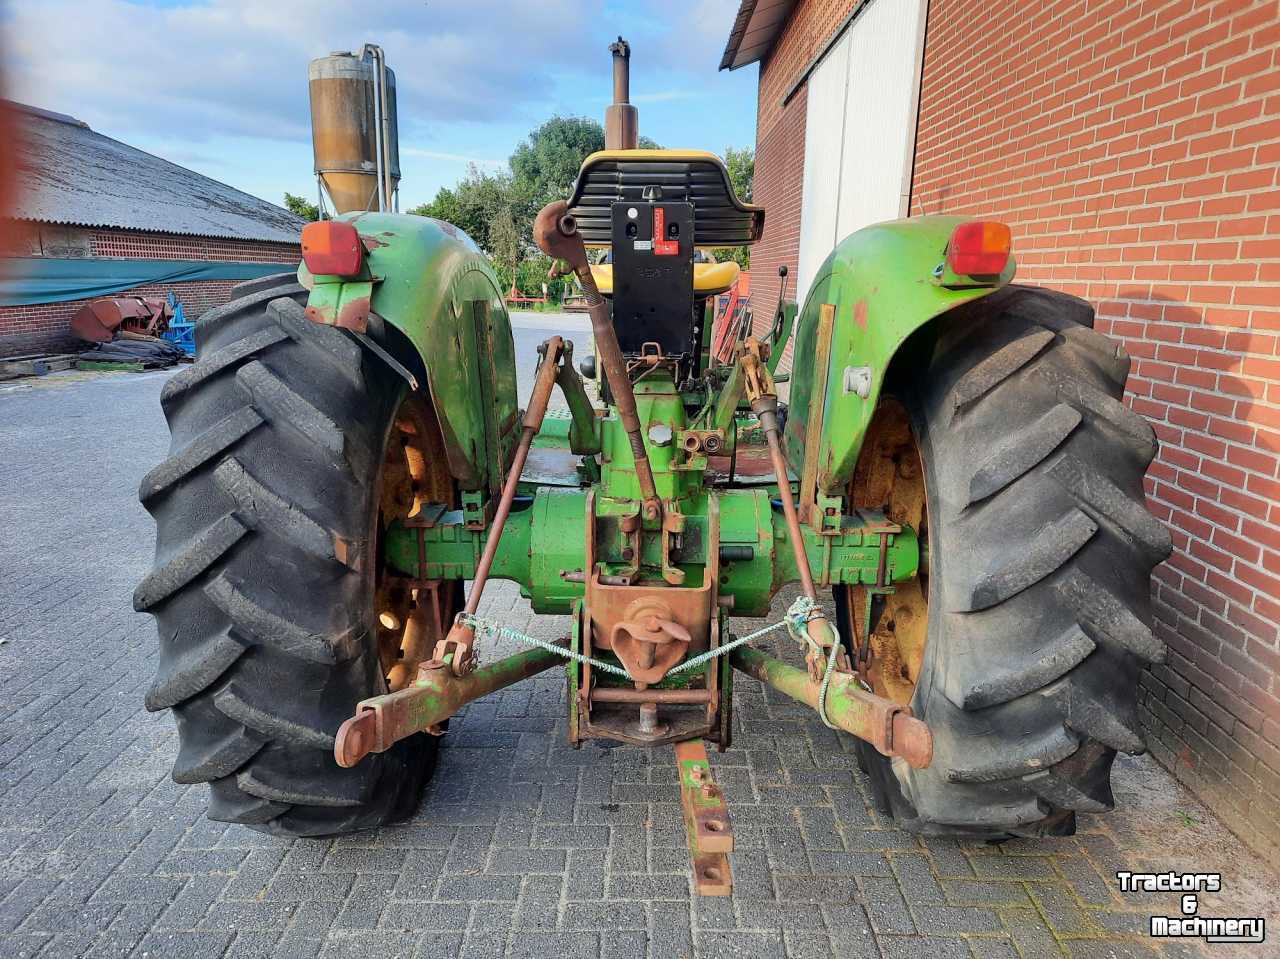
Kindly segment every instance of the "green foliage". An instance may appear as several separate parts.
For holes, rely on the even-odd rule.
[[[466,176],[452,188],[441,188],[433,200],[410,209],[408,213],[442,219],[465,231],[494,261],[505,291],[510,289],[513,265],[519,263],[516,273],[517,286],[528,295],[540,295],[550,262],[535,252],[531,231],[533,219],[543,206],[555,199],[566,199],[583,161],[590,153],[604,149],[604,130],[598,122],[584,117],[554,117],[546,121],[528,135],[510,157],[510,172],[488,173],[472,164]],[[660,148],[653,140],[641,136],[639,146],[646,149]],[[548,285],[562,289],[563,280]]]
[[[521,258],[522,248],[521,239],[517,231],[513,217],[511,207],[508,205],[501,208],[489,225],[489,243],[491,255],[496,263],[515,269]]]
[[[516,149],[509,160],[512,174],[523,200],[535,208],[533,212],[552,200],[567,197],[583,160],[588,154],[604,149],[604,131],[599,123],[588,118],[556,116],[548,120],[532,132]]]
[[[729,178],[737,198],[746,204],[753,201],[754,162],[754,149],[728,147],[725,152],[724,159]],[[718,248],[712,251],[719,262],[735,261],[744,271],[750,268],[750,247]]]
[[[317,204],[308,201],[305,197],[285,192],[284,197],[284,206],[292,213],[308,221],[315,221],[319,219],[319,210]]]
[[[514,269],[516,290],[522,295],[537,297],[542,296],[542,285],[546,283],[550,298],[557,301],[563,298],[566,287],[564,279],[549,280],[548,275],[552,262],[550,258],[538,253],[520,261]],[[513,270],[509,263],[495,263],[495,271],[504,294],[511,290]]]
[[[754,163],[754,149],[727,147],[724,157],[724,161],[733,187],[739,199],[746,203],[752,202],[753,197]]]
[[[512,181],[510,175],[505,173],[491,174],[481,170],[473,164],[469,168],[468,173],[453,189],[441,188],[433,200],[408,210],[411,214],[434,217],[451,223],[467,233],[491,257],[495,253],[490,233],[491,226],[503,209],[512,214]]]

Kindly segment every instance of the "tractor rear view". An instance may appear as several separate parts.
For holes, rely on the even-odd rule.
[[[599,380],[593,402],[566,341],[554,336],[541,346],[532,395],[519,398],[510,321],[492,266],[466,235],[443,221],[393,213],[394,86],[380,51],[312,72],[315,109],[318,79],[344,83],[351,115],[374,115],[359,137],[327,112],[316,118],[317,169],[333,180],[336,215],[305,227],[299,272],[255,282],[198,322],[198,362],[169,379],[161,397],[172,435],[170,456],[144,477],[140,497],[157,521],[156,564],[134,597],[159,623],[160,663],[147,708],[173,710],[181,738],[174,779],[210,783],[210,817],[289,835],[326,835],[391,823],[412,814],[450,717],[467,702],[556,666],[566,671],[569,742],[605,739],[645,747],[675,744],[699,889],[727,891],[731,817],[710,775],[703,742],[729,747],[735,670],[813,707],[825,723],[853,735],[881,806],[907,830],[983,838],[1070,834],[1077,813],[1110,809],[1113,755],[1143,749],[1135,711],[1137,674],[1165,653],[1149,627],[1149,570],[1169,553],[1169,534],[1145,509],[1141,478],[1157,447],[1151,427],[1120,402],[1130,360],[1117,344],[1092,329],[1092,308],[1065,294],[1015,284],[1009,229],[996,221],[936,215],[874,225],[845,238],[820,267],[799,310],[782,305],[722,351],[712,351],[711,306],[738,273],[696,251],[757,242],[766,213],[736,198],[721,160],[702,151],[636,150],[637,111],[626,101],[630,48],[618,41],[606,149],[586,158],[570,196],[543,209],[532,229],[537,245],[576,276],[591,318],[596,353],[581,368]],[[572,627],[560,643],[540,642],[480,613],[486,582],[514,580],[537,613],[568,615]],[[763,616],[784,585],[799,584],[800,597],[772,628],[735,636],[728,616]],[[752,645],[770,631],[790,636],[804,652],[802,668]],[[326,161],[321,152],[336,141],[373,154],[372,168]],[[789,338],[795,355],[784,404],[774,378]],[[494,660],[494,638],[524,642],[527,651]],[[546,415],[557,388],[569,413]]]

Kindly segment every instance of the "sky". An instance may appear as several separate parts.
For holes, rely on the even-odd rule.
[[[609,43],[620,34],[632,44],[632,100],[640,111],[640,131],[666,147],[702,149],[755,146],[756,67],[727,72],[717,69],[739,0],[349,0],[9,0],[0,10],[8,96],[24,103],[76,116],[97,131],[278,204],[286,190],[315,198],[307,93],[307,63],[315,57],[373,42],[381,44],[398,83],[402,210],[429,199],[465,175],[470,162],[491,170],[502,169],[515,146],[542,121],[556,114],[602,118],[611,96]]]

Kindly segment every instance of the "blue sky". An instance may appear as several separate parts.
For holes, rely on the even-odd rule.
[[[364,40],[381,43],[398,78],[403,208],[425,200],[462,177],[471,161],[491,169],[504,166],[515,145],[536,125],[553,114],[601,117],[610,97],[609,43],[620,33],[632,43],[632,98],[639,108],[641,131],[663,145],[715,150],[755,145],[756,67],[723,73],[716,71],[738,0],[365,0],[138,0],[9,0],[2,15],[10,97],[78,117],[96,130],[277,203],[285,190],[314,195],[306,90],[307,61],[332,50],[357,48]]]

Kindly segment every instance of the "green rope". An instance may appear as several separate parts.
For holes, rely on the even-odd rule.
[[[487,621],[466,613],[459,613],[458,622],[472,628],[478,634],[486,634],[538,647],[576,662],[630,679],[632,679],[624,668],[583,655],[560,645],[533,637],[511,628]]]
[[[727,653],[740,646],[784,628],[791,630],[797,622],[803,624],[809,617],[813,602],[806,597],[802,596],[794,602],[787,612],[783,620],[755,631],[677,665],[668,671],[668,675],[694,668],[716,657]]]
[[[818,651],[822,648],[808,634],[805,626],[808,621],[823,615],[821,607],[807,596],[801,596],[794,601],[781,621],[766,626],[679,664],[668,671],[669,675],[693,669],[736,648],[784,628],[797,640]],[[514,629],[462,612],[457,618],[460,623],[470,627],[477,633],[534,646],[576,662],[629,679],[633,679],[625,668],[584,655],[560,645],[533,637]],[[828,719],[826,712],[826,698],[840,647],[839,636],[832,626],[834,637],[820,686],[817,711],[824,724],[833,729],[839,728]]]
[[[814,618],[825,618],[821,608],[816,602],[802,595],[789,608],[786,622],[789,632],[794,639],[807,645],[813,650],[821,654],[822,648],[808,633],[805,625]],[[826,701],[832,676],[834,672],[841,645],[839,634],[835,627],[829,624],[833,639],[827,659],[820,685],[818,698],[817,711],[824,725],[834,730],[840,728],[827,718]]]

